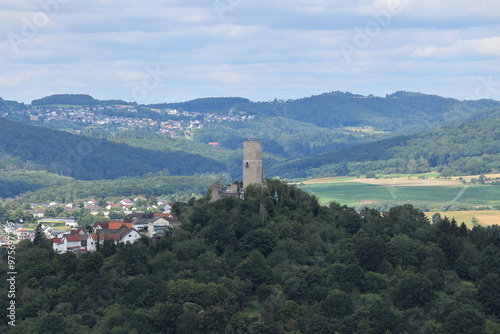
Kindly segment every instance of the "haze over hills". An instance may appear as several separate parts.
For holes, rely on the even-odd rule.
[[[39,126],[35,127],[0,119],[0,130],[4,134],[0,144],[1,153],[0,168],[4,170],[43,170],[83,180],[114,179],[122,177],[133,177],[167,170],[169,175],[193,175],[197,173],[229,173],[233,181],[240,178],[241,142],[248,138],[262,140],[265,152],[264,165],[268,177],[298,178],[339,175],[357,175],[372,172],[425,172],[437,170],[447,175],[494,172],[498,171],[500,102],[492,100],[464,101],[419,93],[399,92],[382,97],[368,96],[339,92],[331,92],[296,100],[256,102],[240,97],[204,98],[184,102],[143,105],[119,100],[101,101],[84,94],[58,94],[35,100],[28,106],[12,101],[0,100],[0,108],[4,117]],[[86,137],[42,128],[49,127],[87,135]]]

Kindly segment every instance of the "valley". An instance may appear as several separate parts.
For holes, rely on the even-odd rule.
[[[395,205],[410,203],[424,211],[496,209],[500,206],[498,180],[500,153],[500,102],[490,100],[462,101],[431,95],[408,92],[397,92],[384,97],[366,96],[338,91],[298,99],[257,102],[235,97],[201,98],[184,102],[143,105],[119,100],[100,101],[88,95],[58,94],[35,100],[29,105],[8,101],[0,102],[0,129],[3,135],[0,145],[0,197],[15,198],[22,203],[52,201],[71,198],[77,201],[95,197],[103,199],[144,195],[163,196],[170,201],[192,197],[203,197],[209,184],[216,181],[229,182],[241,179],[241,142],[248,138],[261,140],[263,144],[263,163],[266,177],[279,178],[289,183],[300,183],[303,189],[318,196],[322,204],[334,201],[360,209],[366,206],[384,211]]]

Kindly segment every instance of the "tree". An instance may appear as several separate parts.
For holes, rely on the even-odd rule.
[[[321,308],[325,316],[330,317],[344,317],[349,315],[353,313],[354,307],[353,303],[349,295],[343,292],[338,290],[334,290],[329,294],[321,304]]]
[[[443,332],[446,334],[471,334],[484,333],[485,323],[485,318],[480,313],[473,309],[459,309],[451,312],[446,318],[443,324]]]
[[[184,312],[179,316],[177,324],[177,329],[176,333],[181,334],[193,334],[200,333],[200,326],[199,319],[196,313],[192,310],[186,309],[183,306]]]
[[[56,215],[53,207],[48,207],[44,212],[44,216],[47,217],[55,217]]]
[[[103,241],[102,246],[98,239],[99,244],[98,242],[99,247],[98,251],[105,257],[111,256],[111,255],[115,254],[116,250],[116,246],[114,240],[110,239],[108,239]],[[97,236],[99,237],[100,235],[98,234]]]
[[[367,234],[360,230],[353,239],[355,253],[358,258],[361,265],[367,270],[373,271],[377,271],[380,265],[384,259],[387,253],[387,248],[383,241],[379,237],[375,238],[370,238]]]
[[[200,327],[202,332],[212,334],[223,333],[226,327],[227,322],[225,309],[215,306],[210,306],[206,311],[202,311],[198,313],[198,318],[200,322]]]
[[[253,250],[247,257],[247,258],[238,265],[236,269],[237,274],[243,279],[249,279],[253,283],[255,287],[263,283],[270,281],[272,274],[271,269],[269,265],[263,255],[257,250]]]
[[[394,235],[395,234],[403,233],[412,236],[417,229],[424,226],[428,225],[429,221],[425,214],[419,210],[415,208],[410,204],[406,204],[390,208],[386,215],[384,215],[384,219],[391,223],[393,226]]]
[[[441,213],[437,212],[433,214],[432,219],[432,224],[436,224],[440,222],[442,219]]]
[[[104,260],[103,255],[99,252],[94,252],[96,253],[87,254],[81,259],[78,265],[77,270],[77,275],[80,276],[80,277],[90,273],[97,273],[100,268],[104,262]]]
[[[277,236],[273,232],[266,228],[259,228],[248,233],[245,238],[244,244],[247,248],[251,250],[256,249],[262,253],[265,256],[269,255],[272,251],[277,242]]]
[[[476,297],[478,301],[482,304],[484,308],[487,313],[496,316],[500,315],[500,275],[496,274],[489,273],[479,283],[477,292]]]
[[[420,307],[424,306],[432,300],[434,296],[430,280],[426,277],[420,274],[407,273],[398,281],[391,291],[391,296],[394,304],[403,309],[408,309],[414,307]]]
[[[45,241],[46,239],[42,229],[42,224],[38,224],[36,230],[35,235],[33,240],[33,244],[36,245],[37,245]]]

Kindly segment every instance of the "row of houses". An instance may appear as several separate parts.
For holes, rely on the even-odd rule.
[[[114,220],[103,222],[96,222],[93,227],[92,232],[82,227],[73,227],[67,232],[61,233],[52,239],[53,248],[57,253],[74,252],[93,252],[97,250],[98,245],[102,245],[107,240],[111,240],[116,244],[131,244],[136,242],[142,237],[157,238],[161,238],[168,229],[180,226],[180,223],[176,217],[170,213],[143,213],[130,215],[121,220]]]
[[[4,226],[4,230],[7,235],[13,235],[20,241],[25,240],[29,240],[33,238],[36,232],[35,230],[27,229],[21,224],[17,223],[15,224],[7,224]]]
[[[89,210],[92,215],[104,214],[107,217],[111,211],[118,211],[127,214],[129,214],[137,210],[137,205],[145,203],[142,201],[147,201],[146,197],[140,195],[135,197],[133,200],[125,198],[115,203],[108,203],[100,205],[97,200],[93,199],[86,200],[82,203],[82,207]],[[28,211],[36,218],[42,218],[46,217],[46,211],[50,209],[54,210],[58,209],[70,214],[81,209],[74,203],[61,204],[57,202],[52,202],[48,203],[31,203],[32,210]],[[162,200],[157,200],[156,204],[145,207],[148,211],[169,210],[172,204]]]
[[[138,231],[132,228],[108,229],[100,229],[94,233],[89,233],[89,231],[83,228],[77,227],[78,228],[73,228],[59,237],[52,239],[53,248],[57,253],[76,252],[93,252],[97,250],[98,244],[102,245],[107,240],[111,240],[116,244],[120,243],[131,244],[139,240],[142,236]]]

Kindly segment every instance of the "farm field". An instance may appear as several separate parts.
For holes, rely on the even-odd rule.
[[[351,177],[343,177],[325,178],[305,181],[300,184],[301,189],[317,196],[323,205],[333,201],[353,207],[369,206],[386,202],[400,202],[423,203],[437,211],[445,211],[453,204],[460,204],[477,207],[491,207],[500,206],[500,187],[489,185],[465,185],[456,179],[448,180],[433,178],[422,179],[415,176],[404,176],[406,177],[370,179]]]
[[[450,218],[454,218],[457,222],[457,224],[465,223],[468,228],[472,228],[474,226],[473,219],[475,218],[478,222],[479,225],[487,226],[496,225],[500,225],[500,213],[499,209],[494,211],[453,211],[439,212],[442,218],[446,217]],[[432,219],[432,216],[437,212],[435,211],[431,212],[425,212],[426,216],[430,219]]]

